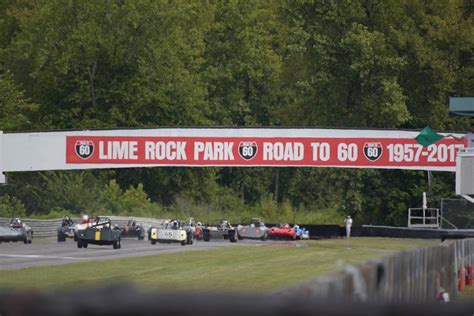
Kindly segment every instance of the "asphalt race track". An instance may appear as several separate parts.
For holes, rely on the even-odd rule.
[[[121,249],[114,250],[112,246],[101,246],[89,244],[88,249],[78,249],[76,243],[71,240],[59,243],[54,240],[43,240],[37,244],[33,238],[33,244],[25,244],[22,242],[0,244],[0,270],[8,270],[26,268],[40,266],[45,266],[101,260],[153,255],[186,251],[199,250],[244,245],[258,245],[264,244],[264,242],[248,240],[240,241],[237,243],[231,243],[227,241],[212,241],[207,242],[199,241],[194,241],[193,245],[182,246],[179,244],[160,244],[152,245],[148,240],[125,239],[124,237]]]

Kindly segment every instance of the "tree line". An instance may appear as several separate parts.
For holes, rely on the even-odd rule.
[[[470,120],[449,118],[448,96],[474,96],[474,4],[468,0],[400,0],[198,1],[112,0],[88,1],[66,0],[5,0],[0,3],[0,130],[13,131],[83,128],[217,126],[270,126],[382,128],[419,129],[429,125],[438,130],[466,130]],[[167,168],[34,172],[10,174],[10,185],[0,188],[0,215],[18,214],[43,216],[47,214],[112,212],[117,214],[196,215],[210,220],[224,215],[237,220],[252,213],[274,220],[313,222],[340,222],[344,215],[352,214],[358,224],[405,224],[407,207],[420,206],[422,192],[429,190],[430,202],[454,194],[454,174],[435,172],[429,189],[426,171],[357,170],[322,168]]]

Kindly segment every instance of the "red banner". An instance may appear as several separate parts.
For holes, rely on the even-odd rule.
[[[301,137],[173,137],[151,136],[67,136],[66,147],[66,164],[104,164],[124,166],[124,165],[209,166],[323,166],[369,168],[408,169],[428,169],[454,171],[456,154],[459,149],[464,147],[464,142],[459,142],[452,139],[446,139],[428,147],[423,147],[412,138],[359,138]]]

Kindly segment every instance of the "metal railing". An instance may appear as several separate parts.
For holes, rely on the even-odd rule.
[[[440,228],[440,213],[438,208],[408,208],[408,227],[413,228]]]
[[[61,224],[62,218],[58,219],[42,220],[34,219],[30,219],[26,218],[21,220],[33,229],[34,237],[52,237],[57,235],[57,229]],[[140,217],[120,216],[106,216],[111,219],[112,225],[116,225],[116,224],[120,227],[124,226],[128,221],[131,218],[135,219],[136,223],[147,229],[152,226],[157,226],[162,225],[165,219],[144,218]],[[0,218],[0,226],[4,226],[8,225],[11,219],[9,218]],[[79,218],[72,218],[75,223],[79,223]]]

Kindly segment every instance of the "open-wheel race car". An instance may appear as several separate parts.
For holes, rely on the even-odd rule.
[[[33,237],[33,231],[31,227],[23,222],[22,222],[20,218],[16,218],[11,220],[9,226],[5,227],[0,227],[0,242],[13,242],[22,241],[26,244],[31,244]]]
[[[299,225],[294,225],[295,233],[295,239],[305,240],[309,240],[310,238],[309,231],[304,228],[300,228]]]
[[[231,242],[237,242],[237,232],[235,228],[231,226],[229,222],[223,219],[218,225],[204,226],[202,230],[203,232],[203,240],[207,242],[211,239],[223,239],[228,240]]]
[[[145,231],[141,225],[137,224],[137,222],[133,219],[129,219],[127,223],[124,227],[120,228],[122,238],[127,237],[133,238],[137,238],[139,240],[143,240],[145,237]]]
[[[74,238],[75,242],[76,241],[75,232],[76,228],[76,224],[73,221],[69,216],[64,216],[62,220],[60,225],[57,230],[57,241],[60,242],[65,242],[67,238]]]
[[[186,229],[184,222],[177,220],[172,220],[166,222],[163,227],[152,227],[150,230],[150,234],[149,238],[152,244],[161,243],[179,243],[183,246],[187,244],[193,244],[193,233],[191,229]]]
[[[195,218],[190,218],[185,222],[184,223],[183,228],[188,231],[191,230],[193,235],[193,238],[198,240],[202,240],[203,235],[202,230],[202,224],[199,222],[197,222],[193,219]]]
[[[249,224],[243,225],[238,225],[237,227],[237,231],[238,239],[242,239],[246,238],[253,239],[257,239],[266,240],[268,236],[268,227],[266,227],[262,219],[256,218],[252,218],[254,219],[251,219]]]
[[[121,244],[120,229],[112,229],[111,220],[107,217],[96,217],[88,226],[87,228],[78,230],[76,233],[77,241],[77,248],[87,248],[88,244],[103,245],[112,245],[115,250],[121,248]]]

